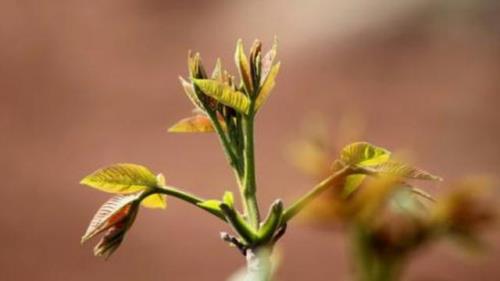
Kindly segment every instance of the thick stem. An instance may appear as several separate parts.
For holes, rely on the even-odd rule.
[[[254,144],[254,127],[253,121],[254,117],[253,113],[248,115],[243,118],[244,142],[244,170],[242,192],[246,207],[246,210],[249,222],[256,230],[259,228],[260,216],[256,195],[256,184],[255,167]]]
[[[246,251],[247,269],[247,273],[245,281],[271,281],[272,273],[272,266],[270,256],[270,252],[266,249],[257,249],[255,250],[249,249]]]
[[[404,255],[393,255],[387,254],[383,255],[377,254],[370,242],[369,235],[363,227],[359,226],[355,226],[351,232],[352,246],[351,252],[353,259],[353,265],[355,272],[358,281],[396,281],[400,279],[402,266],[404,262]]]

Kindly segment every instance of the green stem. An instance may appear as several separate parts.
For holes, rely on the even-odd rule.
[[[290,207],[286,209],[283,215],[282,223],[286,223],[296,215],[314,199],[338,181],[343,179],[352,172],[351,167],[344,167],[333,174],[318,184],[310,191],[291,205]]]
[[[243,117],[243,125],[242,123],[244,134],[244,169],[242,193],[244,199],[249,223],[258,231],[260,221],[260,217],[256,194],[255,160],[254,153],[254,114],[251,113]]]
[[[225,216],[221,213],[215,210],[209,209],[199,205],[199,204],[207,200],[203,199],[174,187],[168,186],[163,187],[158,187],[151,190],[150,194],[157,193],[159,193],[171,196],[184,201],[193,205],[208,212],[225,221],[226,221]],[[145,196],[149,195],[147,193]]]
[[[233,147],[230,142],[219,121],[217,117],[217,113],[209,111],[208,110],[208,114],[214,126],[214,128],[218,136],[226,156],[230,164],[235,170],[238,174],[239,175],[241,170],[241,166],[235,153]]]
[[[352,254],[355,271],[358,281],[395,281],[400,279],[401,269],[404,262],[404,257],[400,252],[396,255],[387,254],[383,255],[378,254],[371,243],[369,234],[365,228],[359,225],[353,227],[350,233],[352,241]]]

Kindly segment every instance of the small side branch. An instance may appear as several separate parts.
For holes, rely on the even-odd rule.
[[[299,199],[288,208],[285,211],[283,215],[283,223],[287,222],[295,216],[314,199],[322,193],[333,185],[343,180],[347,176],[353,172],[351,167],[346,166],[333,174],[321,182],[317,185],[309,192]]]

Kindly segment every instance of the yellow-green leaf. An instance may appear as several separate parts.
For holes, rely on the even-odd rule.
[[[379,165],[389,160],[391,153],[387,150],[383,148],[372,145],[366,142],[357,142],[349,145],[343,148],[341,152],[341,160],[347,165],[370,166]]]
[[[234,204],[234,196],[232,192],[230,191],[226,191],[223,196],[223,202],[232,208],[233,208]]]
[[[247,96],[241,92],[233,90],[230,86],[217,81],[205,79],[193,79],[193,81],[200,89],[202,91],[207,95],[215,99],[219,102],[236,110],[242,113],[247,114],[249,110],[250,102]]]
[[[241,78],[244,83],[246,89],[248,93],[252,93],[253,92],[253,88],[251,72],[250,65],[247,57],[245,54],[243,44],[241,39],[237,40],[237,45],[235,55],[235,61]]]
[[[153,187],[157,185],[156,176],[148,168],[134,164],[122,163],[103,168],[96,171],[83,179],[80,183],[103,191],[105,192],[122,194],[131,193],[147,189],[149,187]]]
[[[268,98],[275,85],[275,80],[280,68],[280,63],[278,62],[277,64],[272,67],[268,75],[259,92],[255,105],[256,109],[259,109],[265,102]]]
[[[343,197],[345,198],[349,197],[352,193],[356,191],[366,177],[366,175],[358,174],[354,174],[356,175],[350,175],[346,177],[342,193]]]
[[[142,200],[141,205],[148,208],[157,209],[165,209],[167,205],[166,198],[166,196],[161,194],[156,194],[158,193],[150,195],[149,196]]]
[[[221,212],[220,205],[222,202],[218,200],[207,200],[197,204],[198,206],[202,207],[207,210],[211,210],[219,213]]]
[[[428,180],[441,181],[441,178],[419,168],[413,167],[407,164],[391,160],[380,164],[370,167],[370,170],[375,171],[373,172],[391,175],[399,177],[414,179],[424,180]]]
[[[170,132],[177,133],[197,133],[214,132],[214,128],[211,121],[208,116],[202,115],[196,115],[196,116],[185,118],[179,121],[167,130]]]

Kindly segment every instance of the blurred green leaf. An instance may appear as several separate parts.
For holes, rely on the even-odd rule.
[[[375,165],[370,167],[370,170],[373,170],[374,172],[391,175],[399,177],[414,179],[425,180],[429,180],[440,181],[443,179],[421,169],[396,161],[391,160],[380,164]]]
[[[347,145],[341,152],[341,159],[345,164],[349,165],[366,166],[370,166],[379,165],[389,160],[391,153],[387,150],[383,148],[375,146],[366,142],[358,142]]]
[[[201,133],[214,132],[215,130],[211,121],[209,117],[200,114],[191,117],[185,118],[179,121],[167,130],[173,133]],[[221,120],[224,125],[226,124]]]

